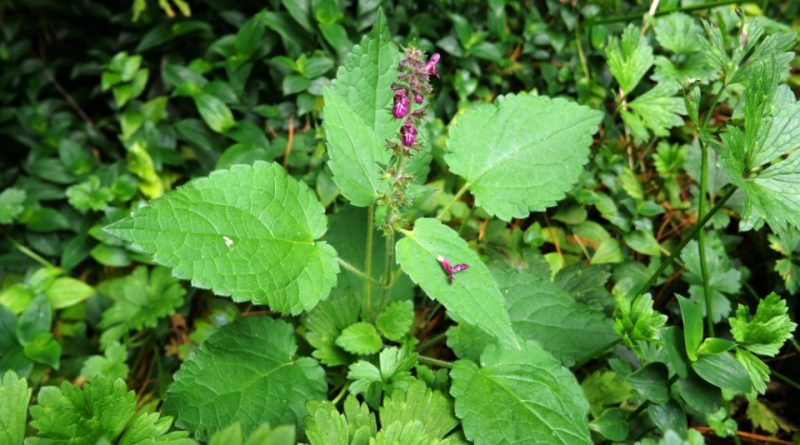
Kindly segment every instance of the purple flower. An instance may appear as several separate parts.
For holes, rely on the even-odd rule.
[[[409,111],[409,105],[410,105],[408,97],[406,90],[402,89],[396,92],[394,96],[394,103],[392,112],[394,117],[397,119],[401,119],[407,115]]]
[[[442,267],[447,274],[449,283],[452,285],[454,278],[454,274],[461,271],[469,269],[469,265],[465,263],[453,265],[450,264],[449,260],[448,260],[442,256],[438,256],[437,260],[441,263]]]
[[[431,75],[437,78],[440,77],[436,69],[436,65],[439,61],[441,57],[439,53],[434,53],[429,60],[425,66],[425,70]]]
[[[414,99],[417,104],[422,104],[423,100],[423,96],[420,93],[416,92],[414,94]]]
[[[416,140],[417,131],[412,122],[411,119],[407,119],[403,125],[400,130],[401,140],[404,146],[409,147],[413,146]]]

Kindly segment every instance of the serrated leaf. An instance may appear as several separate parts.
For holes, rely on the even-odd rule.
[[[325,398],[327,387],[323,370],[314,359],[296,356],[297,347],[292,324],[266,317],[248,317],[223,327],[203,343],[175,375],[173,384],[169,388],[162,411],[176,416],[176,424],[191,431],[199,438],[204,438],[236,421],[241,423],[247,434],[264,422],[276,425],[294,424],[300,426],[306,414],[305,402]]]
[[[108,188],[101,185],[100,179],[96,176],[90,176],[86,181],[72,186],[66,189],[66,195],[70,204],[78,210],[82,212],[90,209],[97,211],[105,209],[114,198],[112,191]]]
[[[383,405],[380,409],[379,417],[384,429],[396,423],[405,424],[417,421],[421,422],[427,439],[431,441],[441,440],[458,426],[458,421],[454,415],[452,402],[438,391],[433,391],[420,381],[414,379],[405,390],[398,389],[385,399]]]
[[[661,46],[676,54],[688,54],[702,50],[702,42],[701,40],[702,28],[694,18],[684,13],[673,13],[666,16],[658,18],[653,29],[657,40]]]
[[[26,198],[26,192],[20,189],[11,187],[4,190],[0,195],[0,224],[10,224],[23,212],[24,208],[23,204]]]
[[[770,370],[769,366],[756,356],[747,350],[741,349],[737,349],[735,353],[736,358],[744,367],[748,372],[753,389],[757,393],[764,394],[770,379]]]
[[[413,232],[405,232],[405,237],[397,242],[397,261],[414,282],[420,285],[427,295],[443,304],[450,313],[469,324],[477,326],[504,343],[517,346],[519,344],[512,329],[509,316],[504,307],[503,299],[497,283],[479,257],[457,233],[437,220],[429,218],[417,219]],[[464,263],[469,265],[469,269],[459,272],[451,285],[437,258],[446,258],[454,264]]]
[[[187,437],[189,433],[185,431],[178,431],[168,432],[171,428],[173,419],[170,417],[160,417],[158,413],[144,413],[139,415],[130,422],[123,435],[119,440],[118,445],[197,445],[197,442]]]
[[[482,355],[480,368],[470,360],[458,360],[450,373],[453,380],[451,393],[455,398],[455,413],[462,421],[465,437],[478,445],[486,444],[513,443],[523,441],[533,444],[559,444],[568,445],[591,444],[587,416],[589,407],[573,375],[535,342],[527,341],[521,350],[505,349],[490,345]]]
[[[309,415],[305,420],[305,432],[311,445],[350,445],[348,426],[346,417],[338,412],[333,404],[326,400],[319,402],[311,402],[308,407]]]
[[[386,339],[395,341],[399,341],[410,332],[413,322],[414,315],[413,304],[409,299],[402,301],[396,301],[389,304],[384,311],[380,313],[376,319],[376,325]]]
[[[36,404],[30,410],[32,419],[30,424],[38,430],[37,437],[27,439],[26,443],[32,445],[49,445],[55,443],[78,444],[95,443],[102,439],[112,441],[118,437],[135,414],[135,395],[133,391],[129,391],[125,382],[121,379],[113,380],[99,375],[95,380],[88,383],[82,389],[65,382],[60,387],[46,386],[39,391]]]
[[[382,341],[374,325],[367,322],[359,322],[351,325],[344,329],[336,340],[336,344],[347,351],[356,354],[363,355],[367,355],[376,353],[382,349],[383,345]]]
[[[126,379],[128,375],[129,369],[126,363],[127,357],[127,351],[126,347],[116,342],[108,345],[105,349],[105,355],[95,355],[90,357],[85,360],[81,369],[80,374],[90,380],[96,375],[103,375],[110,378],[115,379],[119,378]]]
[[[612,37],[605,53],[609,69],[625,94],[632,92],[642,78],[654,63],[653,51],[645,37],[640,35],[640,28],[630,23],[620,38]]]
[[[374,202],[380,194],[381,170],[379,163],[386,163],[388,155],[384,141],[380,140],[374,131],[361,121],[355,113],[340,96],[334,93],[330,87],[324,91],[325,103],[325,118],[323,122],[330,161],[328,165],[333,173],[335,182],[345,197],[355,206],[368,206]]]
[[[597,370],[585,378],[581,383],[581,388],[588,403],[589,403],[591,412],[595,417],[600,415],[607,407],[616,406],[632,397],[631,386],[627,384],[623,378],[614,371],[610,370]]]
[[[570,366],[591,356],[619,339],[613,329],[612,322],[601,312],[592,310],[576,301],[572,296],[550,281],[536,276],[529,272],[506,268],[502,269],[496,268],[491,271],[499,283],[501,292],[506,300],[505,304],[515,333],[524,340],[536,340],[549,352],[566,366]]]
[[[734,126],[721,136],[725,149],[723,153],[723,167],[733,183],[745,190],[746,198],[742,218],[744,227],[757,227],[765,220],[775,232],[785,231],[788,226],[800,227],[800,151],[795,150],[800,144],[800,104],[789,87],[785,85],[778,86],[779,73],[773,62],[761,63],[755,68],[748,86],[744,109],[745,113],[744,133]]]
[[[755,314],[751,316],[748,306],[742,305],[738,306],[735,317],[728,319],[731,329],[731,333],[736,341],[752,352],[758,354],[772,357],[777,355],[784,342],[792,337],[792,333],[798,325],[792,322],[788,314],[788,308],[785,300],[781,299],[776,293],[772,292],[765,298],[759,302]]]
[[[15,372],[8,370],[0,380],[0,443],[11,445],[22,445],[25,434],[26,421],[28,404],[31,397],[31,389],[28,388],[26,380],[18,377]]]
[[[353,291],[348,287],[339,285],[333,290],[329,298],[318,305],[304,317],[303,323],[306,328],[306,339],[315,350],[311,355],[327,366],[336,366],[351,363],[354,357],[335,343],[342,330],[358,321],[361,313],[361,301],[358,293]]]
[[[683,98],[675,96],[679,87],[673,84],[661,83],[627,104],[630,111],[622,111],[621,116],[631,132],[638,141],[646,141],[650,139],[650,133],[656,136],[664,137],[669,135],[668,130],[673,127],[682,125],[684,121],[681,117],[687,114],[685,103]]]
[[[544,210],[563,197],[576,181],[588,156],[592,139],[603,113],[565,100],[531,96],[509,95],[498,99],[495,103],[480,105],[457,117],[450,129],[448,144],[449,153],[444,157],[451,171],[467,180],[464,188],[470,188],[478,206],[501,219],[524,218],[532,211]]]
[[[666,324],[667,316],[653,309],[653,301],[650,294],[643,294],[639,296],[633,297],[614,292],[614,295],[617,303],[615,317],[614,329],[621,336],[631,345],[633,341],[653,341],[658,339],[658,330]]]
[[[258,162],[253,165],[234,165],[231,169],[214,172],[209,177],[195,180],[142,208],[129,217],[106,227],[109,233],[131,242],[136,248],[153,255],[155,262],[173,268],[173,275],[192,280],[193,285],[211,290],[220,295],[232,296],[235,301],[250,301],[256,304],[268,304],[273,310],[294,314],[310,309],[327,296],[334,283],[339,269],[335,261],[335,251],[325,242],[315,241],[327,230],[324,209],[309,188],[293,179],[278,164]]]
[[[295,435],[295,425],[284,425],[273,429],[269,424],[263,424],[245,438],[241,424],[237,422],[224,429],[213,434],[209,440],[208,445],[292,445],[296,444]]]
[[[736,295],[741,288],[741,273],[727,256],[724,247],[718,237],[710,236],[705,245],[706,251],[706,265],[708,270],[713,310],[712,317],[715,323],[720,321],[731,312],[731,305],[728,295]],[[681,259],[687,268],[683,278],[690,284],[690,299],[696,303],[703,317],[706,315],[706,309],[702,278],[698,242],[690,241],[681,253]]]
[[[776,435],[781,430],[791,432],[795,431],[796,427],[776,413],[765,404],[758,399],[750,400],[746,412],[747,418],[751,420],[754,427],[764,430],[772,435]]]
[[[396,45],[393,43],[386,18],[382,11],[379,11],[371,32],[362,39],[351,51],[346,62],[338,70],[333,85],[333,91],[343,99],[358,117],[361,122],[373,131],[380,142],[392,138],[399,126],[394,120],[390,112],[390,106],[394,92],[390,85],[397,80],[397,68],[401,55]]]
[[[112,305],[104,311],[99,326],[105,331],[101,337],[101,343],[106,346],[111,344],[132,330],[139,331],[146,328],[154,328],[160,319],[173,314],[177,308],[183,304],[186,291],[177,279],[172,277],[168,269],[159,267],[155,268],[149,273],[147,266],[139,266],[130,275],[102,283],[98,288],[102,293],[108,296],[114,301]]]

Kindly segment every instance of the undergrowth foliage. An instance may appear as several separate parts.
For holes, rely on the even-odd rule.
[[[49,137],[50,144],[33,149],[26,167],[35,177],[10,173],[0,197],[0,219],[10,250],[39,264],[0,282],[0,443],[5,444],[386,444],[700,444],[707,435],[738,438],[740,421],[773,435],[796,430],[765,398],[775,384],[800,388],[795,378],[770,368],[788,341],[800,352],[794,337],[800,224],[800,109],[790,75],[797,33],[764,17],[751,18],[724,6],[701,18],[682,12],[644,15],[644,24],[603,25],[599,7],[557,6],[576,35],[573,82],[554,63],[545,68],[546,88],[496,89],[473,104],[472,58],[496,62],[505,52],[485,39],[504,32],[490,16],[483,34],[471,32],[468,20],[453,12],[454,34],[436,41],[394,38],[390,17],[404,7],[366,10],[371,29],[352,47],[338,2],[314,2],[313,24],[308,2],[282,2],[283,10],[266,9],[238,21],[239,31],[214,41],[204,59],[165,58],[160,66],[146,62],[147,51],[189,32],[208,32],[199,21],[185,21],[146,35],[135,50],[114,52],[101,68],[98,91],[115,107],[124,158],[87,154],[86,140],[109,142],[96,127],[86,137]],[[297,95],[292,104],[260,105],[250,73],[279,40],[289,55],[273,57],[270,69],[281,69],[283,96]],[[773,248],[779,283],[757,280],[768,271],[747,261],[748,243],[759,239]],[[159,10],[136,0],[133,21]],[[193,117],[173,120],[174,101],[189,109]],[[195,2],[172,1],[184,16],[191,16]],[[88,257],[106,268],[79,274]],[[77,234],[65,242],[56,234],[75,225]],[[516,54],[504,69],[520,74]],[[459,102],[436,99],[454,89]],[[178,183],[178,167],[194,170]],[[319,41],[326,51],[305,51]],[[174,17],[170,2],[158,4]]]

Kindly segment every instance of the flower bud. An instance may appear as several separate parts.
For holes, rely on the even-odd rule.
[[[416,140],[417,131],[410,119],[407,119],[403,125],[400,130],[401,140],[404,146],[409,147],[413,146]]]
[[[414,99],[417,104],[422,104],[423,100],[423,96],[419,93],[415,92],[414,95]]]
[[[437,78],[440,77],[436,69],[436,65],[439,61],[441,57],[439,53],[434,53],[426,64],[425,69],[429,74]]]
[[[407,115],[409,111],[409,105],[410,105],[406,90],[402,89],[396,92],[394,96],[394,103],[392,112],[395,119],[401,119]]]

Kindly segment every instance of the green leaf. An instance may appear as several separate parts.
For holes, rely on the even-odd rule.
[[[785,300],[781,299],[776,293],[772,292],[765,298],[759,301],[755,314],[751,316],[748,306],[742,305],[738,306],[735,317],[728,319],[731,329],[731,333],[737,342],[753,353],[772,357],[778,354],[785,341],[791,338],[797,324],[792,322],[788,314],[788,308]]]
[[[699,306],[694,302],[682,296],[677,297],[679,303],[682,321],[683,321],[685,349],[689,359],[693,361],[697,359],[697,350],[703,340],[703,326],[704,320]]]
[[[67,188],[66,195],[71,205],[80,211],[92,210],[99,211],[105,209],[114,198],[112,191],[108,188],[101,185],[100,179],[96,176],[91,176],[85,181]]]
[[[751,389],[750,377],[746,369],[740,362],[736,360],[732,354],[725,352],[726,353],[701,355],[697,359],[692,365],[693,370],[702,378],[713,385],[738,393],[748,393]]]
[[[95,355],[90,357],[85,360],[79,374],[90,380],[97,375],[103,375],[109,378],[115,379],[120,378],[125,380],[128,376],[129,369],[126,363],[128,354],[126,347],[117,342],[115,342],[106,346],[104,355]]]
[[[24,208],[23,204],[26,198],[26,192],[20,189],[11,187],[4,190],[0,195],[0,224],[10,224],[23,212]]]
[[[788,226],[800,227],[800,174],[797,169],[800,162],[800,152],[794,149],[800,144],[800,105],[787,85],[778,85],[779,74],[773,60],[758,65],[750,78],[744,108],[744,133],[734,126],[721,136],[725,148],[722,159],[723,168],[733,183],[745,191],[746,197],[741,225],[745,227],[757,227],[765,220],[775,232],[785,231]]]
[[[162,412],[176,415],[176,425],[189,430],[202,439],[236,421],[241,423],[244,431],[248,433],[264,422],[276,425],[294,424],[300,427],[306,414],[305,402],[325,398],[327,387],[324,372],[314,359],[296,356],[297,347],[292,324],[266,317],[248,317],[224,326],[204,342],[174,376],[174,383],[170,386]]]
[[[362,123],[372,130],[379,141],[384,141],[393,138],[400,124],[393,119],[390,110],[394,92],[391,87],[392,83],[397,82],[397,67],[402,55],[393,42],[385,15],[379,11],[371,32],[362,38],[359,44],[352,48],[346,62],[338,70],[333,85],[333,92],[341,98],[351,109]]]
[[[744,367],[748,372],[753,389],[756,393],[763,394],[766,392],[767,384],[770,380],[770,367],[759,358],[747,350],[741,349],[737,349],[735,354],[736,358]]]
[[[183,303],[186,292],[182,285],[174,278],[170,274],[168,269],[156,267],[149,274],[146,266],[140,266],[129,275],[103,283],[99,288],[102,293],[112,298],[114,302],[103,314],[99,325],[104,331],[100,341],[104,345],[108,345],[125,335],[132,330],[139,331],[143,329],[156,327],[158,320],[174,313]]]
[[[210,445],[294,445],[296,442],[294,425],[285,425],[272,429],[269,424],[263,424],[254,431],[245,439],[241,424],[236,422],[224,429],[213,434],[208,443]]]
[[[619,405],[630,398],[632,394],[631,388],[620,375],[611,370],[597,370],[586,377],[581,383],[581,388],[586,399],[589,403],[591,413],[596,417],[606,410],[607,407]]]
[[[748,419],[750,419],[754,427],[766,431],[772,435],[776,435],[781,430],[788,432],[792,432],[797,429],[793,424],[784,419],[757,398],[748,402],[748,407],[746,413]]]
[[[666,16],[657,18],[653,29],[657,40],[661,46],[676,54],[687,54],[697,52],[702,50],[702,29],[696,20],[687,14],[679,13],[673,13]]]
[[[158,413],[143,413],[134,418],[129,424],[125,432],[118,442],[118,445],[154,445],[158,444],[171,445],[197,445],[197,442],[188,438],[189,433],[185,431],[177,431],[169,432],[172,425],[172,417],[160,417]]]
[[[236,125],[232,112],[224,102],[215,96],[203,93],[193,97],[195,104],[204,122],[213,130],[219,133],[223,133],[232,128]]]
[[[122,379],[113,380],[99,375],[95,380],[85,384],[82,390],[69,383],[63,383],[60,388],[51,386],[44,387],[38,392],[37,403],[30,410],[32,419],[31,424],[38,432],[36,438],[28,438],[26,443],[32,445],[49,445],[55,443],[82,444],[94,444],[102,439],[113,441],[122,433],[126,425],[134,417],[136,404],[134,391],[128,391],[126,383]]]
[[[455,413],[462,421],[465,437],[478,445],[528,441],[539,444],[562,444],[567,445],[590,444],[588,421],[586,417],[589,407],[573,375],[535,342],[527,341],[521,350],[499,348],[493,345],[487,347],[481,358],[482,368],[468,360],[458,360],[451,371],[453,382],[451,393],[455,398]]]
[[[611,37],[605,54],[610,71],[619,84],[624,94],[628,94],[632,92],[642,78],[654,63],[653,52],[645,37],[640,35],[640,29],[631,23],[625,30],[621,38]]]
[[[619,339],[613,329],[612,322],[602,312],[593,310],[577,301],[557,285],[530,272],[507,268],[492,268],[492,274],[497,279],[515,333],[524,340],[536,340],[549,352],[566,366],[571,366],[590,357],[598,351],[604,349]]]
[[[8,445],[22,445],[25,434],[27,411],[28,406],[31,396],[31,389],[28,387],[25,379],[21,379],[12,371],[7,371],[4,376],[0,379],[0,443]]]
[[[625,440],[629,432],[629,429],[626,412],[618,408],[612,408],[603,412],[600,417],[593,420],[589,425],[590,429],[599,433],[606,439],[618,442]]]
[[[657,362],[652,362],[633,373],[625,377],[625,382],[635,389],[644,399],[660,404],[666,403],[670,398],[668,384],[667,386],[668,372],[667,368],[664,364]]]
[[[647,414],[649,418],[660,430],[665,432],[676,431],[680,437],[687,435],[687,422],[686,413],[674,400],[670,400],[666,403],[661,405],[651,405],[647,410]]]
[[[681,397],[689,406],[702,413],[715,413],[722,405],[723,401],[721,392],[719,388],[703,380],[695,373],[691,371],[686,378],[682,378],[677,381],[676,387]]]
[[[627,127],[639,142],[645,142],[651,138],[650,134],[662,137],[668,136],[670,128],[681,125],[685,122],[681,116],[687,115],[685,103],[683,98],[675,96],[679,89],[677,85],[666,83],[660,83],[655,87],[627,104],[628,109],[620,113]]]
[[[306,434],[311,445],[350,445],[348,426],[346,417],[338,412],[333,404],[326,400],[319,402],[310,402],[308,407],[309,415],[305,420]]]
[[[651,231],[639,230],[634,230],[624,234],[624,240],[627,245],[636,252],[655,257],[659,257],[661,254],[661,247]]]
[[[55,369],[59,369],[62,347],[56,340],[54,336],[51,332],[43,332],[25,344],[23,350],[26,357],[36,362],[44,364]]]
[[[306,329],[306,340],[315,349],[311,355],[327,366],[335,366],[347,364],[352,362],[352,356],[335,343],[341,332],[347,327],[357,322],[361,312],[361,302],[358,294],[347,287],[339,285],[333,290],[329,298],[318,305],[304,317],[303,322]]]
[[[359,322],[351,325],[344,329],[336,340],[336,344],[351,353],[362,355],[367,355],[376,353],[382,349],[383,345],[382,341],[374,325],[367,322]]]
[[[635,297],[631,297],[615,291],[614,295],[616,302],[614,330],[630,344],[635,341],[654,341],[658,340],[658,330],[666,324],[667,316],[653,309],[653,301],[650,294],[645,294]]]
[[[479,257],[457,233],[437,220],[428,218],[417,219],[413,232],[404,232],[405,237],[397,242],[397,261],[414,282],[420,285],[427,295],[443,304],[451,314],[467,323],[478,327],[507,344],[518,346],[518,342],[512,328],[509,316],[504,307],[502,295],[497,283]],[[459,272],[451,285],[437,258],[446,258],[453,264],[465,263],[469,265],[469,269]]]
[[[713,337],[709,337],[704,340],[702,344],[698,347],[697,352],[698,355],[705,354],[715,354],[725,352],[735,347],[736,343],[732,341],[725,339]]]
[[[56,278],[44,292],[53,309],[61,309],[75,305],[85,300],[95,294],[95,289],[80,280],[68,277]]]
[[[334,93],[330,87],[324,90],[325,104],[325,118],[323,122],[330,160],[328,165],[333,173],[335,182],[345,197],[355,206],[369,206],[379,197],[381,169],[379,163],[385,163],[388,159],[388,153],[383,142],[369,126],[361,121],[355,113],[339,95]]]
[[[413,304],[409,299],[402,301],[396,301],[389,304],[384,311],[380,313],[376,319],[376,325],[384,337],[390,340],[399,341],[410,332],[413,324],[414,315]]]
[[[389,397],[385,398],[383,405],[380,409],[380,422],[384,430],[391,428],[395,424],[406,425],[413,422],[421,422],[426,439],[432,443],[442,439],[457,427],[459,423],[453,412],[452,402],[439,391],[432,391],[422,381],[415,380],[404,390],[395,390]]]
[[[309,188],[293,179],[278,164],[258,162],[252,166],[236,165],[227,170],[214,172],[209,177],[195,180],[134,213],[132,217],[121,220],[107,227],[108,232],[133,243],[135,247],[149,254],[160,264],[173,268],[173,274],[180,278],[191,279],[193,286],[210,289],[219,295],[232,296],[235,301],[250,301],[256,304],[268,304],[273,310],[294,314],[310,309],[327,296],[336,279],[338,267],[335,261],[335,251],[327,243],[315,241],[327,230],[324,209]]]
[[[52,308],[48,300],[45,296],[40,294],[35,298],[21,314],[17,323],[16,332],[18,340],[23,346],[32,341],[39,335],[50,331],[52,323]]]
[[[509,95],[498,99],[496,103],[480,105],[457,117],[450,129],[448,144],[449,153],[444,157],[451,171],[466,179],[465,189],[470,188],[478,206],[501,219],[507,221],[514,217],[523,219],[532,211],[541,211],[555,204],[576,182],[589,153],[589,145],[602,117],[601,112],[560,99],[515,95]]]

